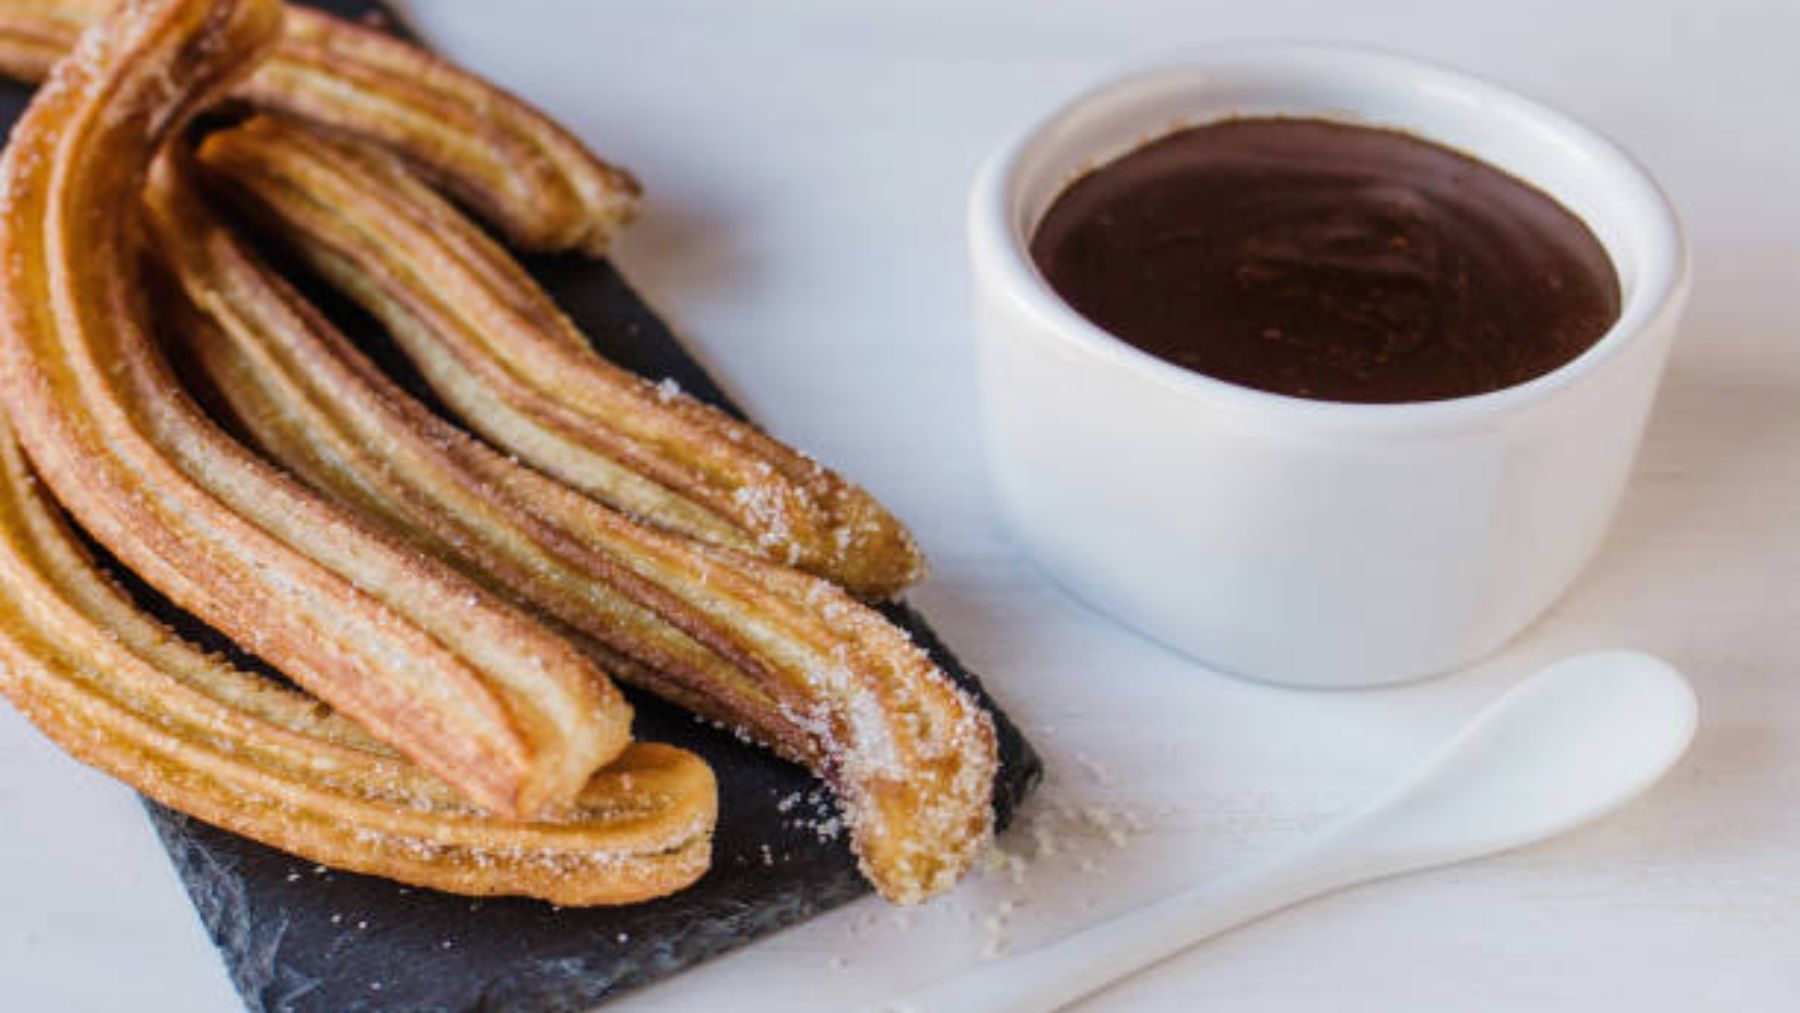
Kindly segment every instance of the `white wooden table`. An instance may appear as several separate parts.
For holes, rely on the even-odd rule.
[[[651,208],[621,256],[626,271],[760,420],[871,485],[917,528],[937,569],[916,600],[1027,728],[1051,764],[1048,785],[1005,846],[1022,860],[988,870],[943,902],[902,915],[866,900],[621,1001],[618,1010],[830,1010],[875,1000],[1003,951],[1032,945],[1242,860],[1304,830],[1389,776],[1532,666],[1572,650],[1620,643],[1665,654],[1694,678],[1704,722],[1692,756],[1656,794],[1593,831],[1500,860],[1368,889],[1288,913],[1221,940],[1091,1001],[1090,1010],[1791,1010],[1800,999],[1800,101],[1800,8],[1773,0],[1585,4],[1531,0],[1475,5],[1282,0],[1230,5],[1161,0],[971,2],[423,0],[409,5],[423,33],[447,52],[540,102],[648,182]],[[1211,674],[1101,620],[1048,585],[1022,561],[991,515],[975,431],[961,231],[964,190],[979,159],[1007,131],[1108,69],[1205,40],[1249,35],[1365,39],[1483,72],[1568,109],[1625,142],[1667,185],[1688,223],[1698,265],[1694,304],[1619,525],[1596,565],[1551,616],[1473,672],[1380,693],[1310,695],[1248,685]],[[237,999],[131,794],[59,755],[9,710],[0,714],[0,1008],[11,1010],[231,1010]]]

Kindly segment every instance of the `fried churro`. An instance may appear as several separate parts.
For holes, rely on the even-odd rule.
[[[441,781],[409,763],[318,702],[196,649],[142,612],[100,572],[31,475],[10,429],[0,420],[0,689],[50,737],[83,761],[123,780],[158,802],[311,861],[455,893],[524,895],[566,905],[618,904],[659,896],[689,884],[707,869],[717,796],[710,769],[694,755],[661,744],[634,744],[589,782],[559,821],[528,823],[501,821],[477,811]]]
[[[912,902],[941,890],[966,870],[991,831],[995,746],[988,716],[885,619],[822,579],[637,525],[579,492],[506,458],[442,419],[393,384],[215,215],[172,157],[157,167],[147,197],[160,256],[183,291],[163,304],[171,335],[178,335],[233,417],[255,443],[310,484],[604,648],[612,670],[810,766],[827,778],[844,802],[864,869],[886,896]]]
[[[629,174],[601,160],[566,130],[523,101],[492,84],[420,48],[385,33],[294,4],[286,12],[285,33],[269,59],[230,93],[257,108],[282,112],[330,130],[383,145],[485,219],[516,245],[533,250],[577,250],[597,256],[636,210],[641,189]],[[102,20],[121,0],[0,0],[0,74],[28,81],[41,80],[85,28]]]
[[[629,707],[596,667],[550,630],[454,571],[317,496],[271,467],[215,427],[187,396],[148,337],[134,231],[147,169],[158,147],[196,110],[249,67],[279,37],[281,8],[272,0],[170,0],[130,4],[83,36],[72,56],[59,63],[13,132],[0,172],[0,399],[39,474],[90,534],[151,584],[491,811],[508,816],[548,814],[574,801],[597,769],[628,743]]]
[[[437,395],[472,428],[506,451],[635,518],[665,529],[758,555],[826,577],[867,598],[890,597],[923,575],[923,561],[906,529],[864,490],[760,431],[665,385],[653,384],[604,360],[537,284],[507,253],[388,154],[365,144],[324,137],[286,120],[260,117],[207,138],[199,156],[213,186],[232,192],[288,246],[383,321]]]

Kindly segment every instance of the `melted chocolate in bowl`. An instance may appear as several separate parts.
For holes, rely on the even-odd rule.
[[[1167,361],[1216,378],[1280,394],[1347,402],[1429,401],[1491,392],[1544,375],[1580,355],[1610,328],[1620,312],[1620,285],[1607,254],[1585,224],[1543,192],[1469,157],[1398,132],[1303,119],[1242,119],[1177,131],[1076,179],[1054,202],[1033,237],[1031,255],[1050,285],[1077,311],[1118,338]]]

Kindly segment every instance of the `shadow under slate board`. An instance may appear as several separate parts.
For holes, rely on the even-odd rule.
[[[675,743],[702,754],[717,771],[721,803],[713,869],[691,889],[659,901],[617,909],[562,909],[523,899],[474,899],[409,888],[380,879],[326,870],[150,803],[149,814],[248,1008],[273,1013],[578,1011],[869,892],[842,836],[824,840],[816,828],[835,814],[828,794],[807,772],[640,693],[633,693],[638,737]],[[528,265],[607,357],[650,378],[672,378],[697,397],[737,410],[608,263],[541,257]],[[1003,825],[1042,773],[1035,751],[916,613],[902,603],[885,610],[994,714],[1003,759],[995,799]],[[375,324],[329,294],[307,285],[329,313],[404,385],[441,410]],[[260,668],[223,639],[121,572],[146,605],[187,635]],[[29,89],[0,81],[0,122],[11,125],[29,99]],[[318,5],[352,17],[377,14],[373,4],[349,0]]]

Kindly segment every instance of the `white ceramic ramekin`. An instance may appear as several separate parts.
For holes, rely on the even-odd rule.
[[[999,505],[1025,549],[1057,582],[1104,612],[1216,668],[1293,686],[1348,687],[1399,681],[1454,669],[1495,649],[1545,611],[1598,548],[1628,475],[1688,288],[1687,255],[1677,218],[1654,182],[1619,148],[1566,116],[1491,84],[1427,63],[1364,49],[1304,44],[1235,44],[1201,51],[1179,64],[1107,83],[1059,109],[997,153],[980,173],[969,208],[985,436]],[[1050,202],[1073,177],[1172,129],[1231,116],[1313,116],[1400,129],[1460,150],[1544,189],[1585,221],[1610,253],[1622,283],[1622,317],[1581,357],[1538,379],[1490,394],[1425,403],[1359,405],[1302,400],[1240,387],[1175,367],[1111,337],[1069,308],[1042,279],[1028,256],[1028,240]]]

